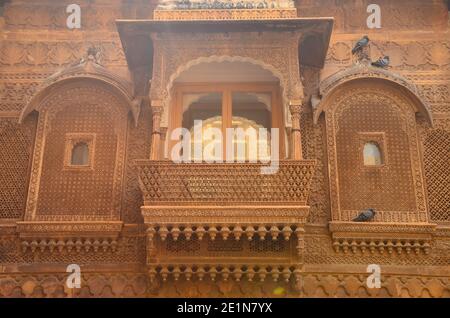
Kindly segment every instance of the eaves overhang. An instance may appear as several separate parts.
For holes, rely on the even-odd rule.
[[[152,68],[153,45],[151,37],[152,34],[173,33],[216,33],[247,32],[295,32],[300,31],[303,39],[311,35],[319,39],[321,43],[314,52],[320,59],[317,64],[319,67],[323,66],[329,44],[334,22],[334,18],[330,17],[315,17],[313,18],[292,18],[270,19],[246,20],[125,20],[121,19],[116,21],[117,28],[120,36],[130,70],[143,67]]]

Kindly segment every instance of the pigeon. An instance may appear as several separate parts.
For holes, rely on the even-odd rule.
[[[365,222],[369,221],[373,219],[376,213],[374,210],[374,209],[369,208],[369,209],[362,211],[357,217],[352,220],[355,222]]]
[[[385,56],[381,58],[380,58],[376,61],[371,63],[373,67],[374,66],[377,67],[386,68],[389,64],[390,61],[389,56]]]
[[[352,54],[354,54],[359,51],[362,50],[363,47],[367,46],[370,40],[369,39],[366,35],[358,41],[355,46],[352,50]]]

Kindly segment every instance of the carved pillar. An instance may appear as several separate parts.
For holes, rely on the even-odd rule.
[[[152,264],[152,260],[155,256],[156,248],[154,240],[156,232],[155,228],[153,226],[149,226],[147,229],[146,233],[147,235],[147,263],[148,265]]]
[[[290,101],[290,110],[292,123],[291,136],[291,144],[292,154],[291,152],[292,159],[298,160],[303,158],[302,151],[302,146],[300,126],[301,101]]]
[[[299,264],[303,264],[304,263],[305,243],[305,237],[304,239],[305,233],[305,229],[301,226],[303,225],[298,225],[295,231],[295,232],[297,239],[297,244],[296,248],[297,252],[297,261]]]
[[[160,101],[151,101],[152,117],[152,136],[151,149],[150,160],[158,160],[160,156],[161,133],[161,118],[163,110],[162,105]]]

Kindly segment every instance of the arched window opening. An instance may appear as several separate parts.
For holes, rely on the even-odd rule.
[[[270,93],[260,92],[232,92],[232,128],[236,130],[233,139],[234,155],[235,159],[247,161],[266,160],[270,160],[270,135],[272,124],[272,97]],[[264,139],[260,132],[263,128],[267,133]],[[241,129],[241,134],[237,129]]]
[[[382,152],[377,142],[369,142],[364,145],[363,153],[364,165],[367,166],[378,166],[383,164]]]
[[[87,143],[83,142],[78,142],[80,143],[75,144],[73,148],[72,147],[71,160],[71,165],[76,166],[85,166],[89,165],[89,147]]]
[[[178,117],[182,127],[190,133],[190,152],[185,155],[195,161],[224,161],[247,162],[268,161],[271,157],[271,148],[272,129],[281,127],[282,115],[278,107],[274,107],[277,103],[277,85],[272,84],[260,85],[256,84],[250,85],[217,84],[213,86],[203,85],[177,85],[176,93],[178,102],[176,107],[182,115]],[[174,119],[173,129],[178,128]],[[184,156],[184,148],[178,153]],[[285,149],[277,149],[280,153]]]

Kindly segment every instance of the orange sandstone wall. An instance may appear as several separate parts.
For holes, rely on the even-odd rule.
[[[49,252],[40,254],[37,259],[20,251],[15,222],[23,220],[37,123],[37,114],[33,113],[21,124],[16,123],[28,99],[43,81],[55,72],[81,59],[89,46],[95,45],[101,49],[101,62],[109,70],[126,79],[130,76],[114,21],[119,18],[138,19],[151,18],[156,1],[130,0],[114,0],[78,1],[82,9],[82,30],[66,29],[66,6],[75,1],[37,1],[14,0],[6,2],[0,24],[0,296],[69,296],[63,286],[65,275],[61,273],[61,266],[76,261],[90,274],[84,275],[83,288],[76,294],[82,296],[149,296],[147,277],[144,272],[145,246],[140,209],[142,201],[132,163],[133,159],[148,158],[150,150],[151,116],[149,109],[143,107],[137,127],[127,118],[122,138],[118,136],[107,110],[115,102],[120,109],[120,102],[107,92],[99,93],[102,100],[111,100],[104,108],[98,110],[94,104],[82,111],[58,115],[50,139],[55,141],[44,163],[44,188],[37,210],[42,215],[60,214],[97,219],[111,217],[126,222],[120,241],[118,254],[107,251],[60,257]],[[310,200],[311,212],[307,228],[305,261],[307,272],[301,292],[286,288],[288,296],[359,296],[450,297],[450,232],[448,226],[450,219],[450,165],[448,161],[450,145],[450,39],[448,9],[445,1],[398,1],[378,0],[382,13],[382,28],[370,30],[366,27],[367,7],[372,1],[298,0],[296,6],[300,17],[335,17],[335,24],[324,68],[318,74],[312,69],[301,70],[307,97],[317,93],[319,82],[353,64],[352,45],[365,33],[371,38],[370,55],[373,60],[386,54],[391,57],[391,70],[407,78],[417,86],[424,99],[431,105],[436,125],[432,128],[419,120],[417,131],[425,176],[430,219],[439,225],[430,255],[391,257],[387,255],[347,255],[334,253],[328,226],[331,215],[326,132],[324,119],[313,125],[311,112],[302,113],[303,146],[305,157],[319,160]],[[62,137],[57,130],[71,126],[81,133],[96,130],[109,133],[99,137],[98,147],[103,147],[99,159],[105,162],[101,177],[87,176],[88,184],[84,185],[85,179],[75,180],[69,175],[55,175],[45,162],[51,160],[53,164],[63,165]],[[206,284],[197,286],[183,282],[173,282],[151,296],[270,296],[275,285],[271,283]],[[371,113],[370,104],[364,113],[343,113],[342,125],[352,127],[344,129],[338,137],[342,145],[374,116],[384,117],[391,110],[388,106],[381,112]],[[123,170],[118,211],[111,207],[112,176],[118,161],[110,162],[109,156],[119,139],[123,139]],[[357,274],[369,263],[379,264],[389,269],[381,290],[375,293],[365,288],[365,278]],[[351,179],[343,179],[341,188],[350,209],[360,209],[363,205],[352,202],[355,186]],[[410,196],[409,176],[401,177],[403,169],[397,171],[405,185],[398,194],[407,209],[416,204]],[[400,155],[405,152],[402,134],[396,134],[394,145]],[[400,119],[390,115],[386,129],[402,124]],[[103,198],[91,204],[82,199],[94,194]],[[97,94],[102,88],[90,87],[81,96]],[[52,104],[64,103],[65,96],[53,96]],[[63,199],[67,201],[62,210],[55,204]],[[389,158],[400,165],[409,165],[398,158]],[[103,184],[99,190],[94,187],[93,181]],[[63,198],[59,190],[73,195]],[[102,121],[94,120],[94,116],[102,116]],[[338,163],[345,169],[348,163]],[[65,106],[80,107],[76,103]],[[383,204],[381,195],[376,199]],[[343,153],[344,158],[352,153]]]

